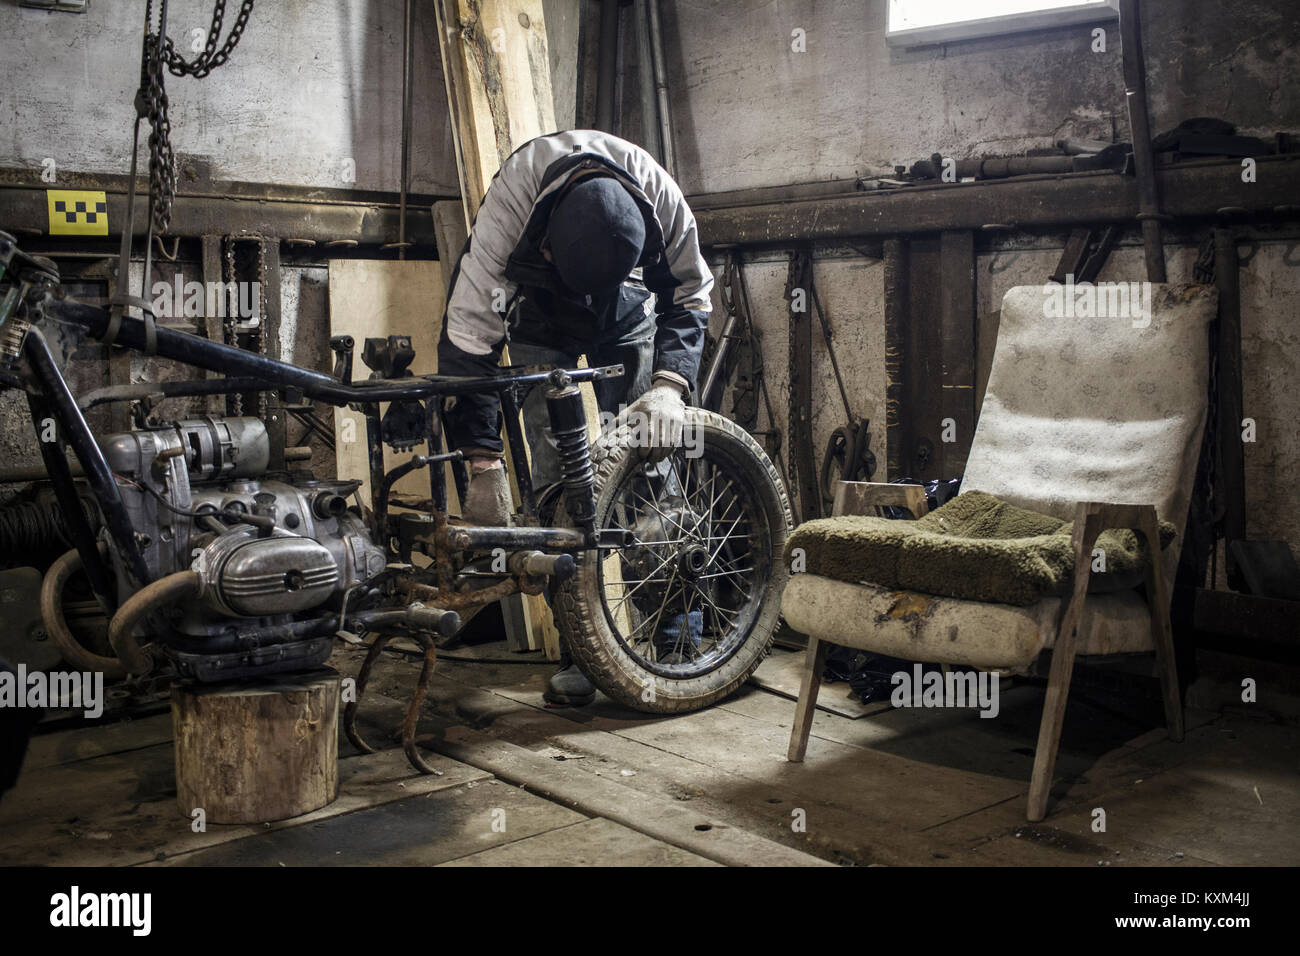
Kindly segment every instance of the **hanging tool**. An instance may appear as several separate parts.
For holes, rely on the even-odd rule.
[[[812,337],[812,261],[808,249],[797,249],[791,256],[785,293],[789,304],[788,362],[789,410],[788,429],[790,452],[787,475],[790,485],[796,492],[800,521],[822,517],[823,505],[818,472],[815,468],[812,441],[813,422]]]
[[[1162,283],[1166,281],[1166,270],[1162,240],[1162,222],[1170,218],[1161,213],[1154,169],[1154,158],[1147,103],[1145,69],[1142,45],[1139,0],[1120,0],[1120,22],[1123,74],[1134,152],[1134,162],[1138,188],[1139,208],[1138,218],[1141,224],[1148,281]]]
[[[1111,225],[1098,230],[1085,227],[1073,230],[1054,273],[1050,276],[1048,281],[1064,284],[1071,275],[1075,284],[1095,281],[1116,242],[1121,231],[1119,226]]]
[[[819,477],[824,513],[829,513],[834,501],[836,481],[869,481],[875,472],[876,460],[870,448],[869,419],[854,417],[833,344],[833,330],[816,288],[810,261],[807,276],[809,294],[811,303],[817,314],[829,358],[844,408],[846,424],[832,430],[822,462]]]
[[[781,437],[764,374],[760,331],[753,325],[740,248],[731,245],[719,247],[729,249],[720,292],[727,319],[711,354],[704,364],[703,383],[699,391],[699,406],[720,412],[726,386],[734,374],[735,380],[732,386],[732,419],[752,434],[762,436],[767,453],[784,473],[785,469],[781,446]],[[768,429],[759,429],[756,395],[761,395],[767,417]]]

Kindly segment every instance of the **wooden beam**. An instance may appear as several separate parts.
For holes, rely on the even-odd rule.
[[[434,0],[438,37],[451,117],[466,229],[470,229],[490,182],[508,155],[528,140],[553,131],[555,126],[542,0]],[[549,657],[559,657],[558,635],[548,607],[541,596],[514,596],[502,606],[509,644],[518,649],[545,648]],[[460,250],[443,250],[449,274]],[[529,462],[510,462],[510,472],[529,467]],[[502,363],[509,364],[508,350],[503,350]]]
[[[434,5],[449,108],[452,115],[457,160],[467,224],[472,222],[492,177],[512,151],[531,138],[554,131],[555,122],[541,0],[436,0]]]
[[[762,245],[876,236],[891,237],[953,229],[978,229],[987,224],[1009,224],[1022,229],[1100,223],[1134,223],[1139,209],[1135,179],[1111,172],[1085,172],[950,184],[916,185],[905,189],[862,191],[826,198],[776,198],[766,202],[717,204],[726,195],[690,197],[703,244]],[[1223,207],[1241,208],[1243,222],[1250,216],[1293,221],[1297,218],[1296,196],[1300,194],[1300,154],[1259,157],[1257,182],[1242,183],[1240,162],[1183,163],[1156,171],[1164,213],[1176,219],[1214,219]]]

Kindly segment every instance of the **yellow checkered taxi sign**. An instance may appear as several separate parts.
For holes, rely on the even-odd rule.
[[[49,220],[49,235],[108,236],[108,220],[106,194],[102,191],[58,190],[47,190],[47,197]]]

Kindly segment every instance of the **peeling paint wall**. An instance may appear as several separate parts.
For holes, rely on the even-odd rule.
[[[243,37],[227,63],[203,79],[166,75],[173,143],[182,175],[186,161],[210,164],[212,179],[307,186],[389,190],[399,189],[403,50],[403,0],[279,0],[255,5]],[[43,159],[52,157],[60,170],[127,174],[145,3],[99,0],[84,14],[50,12],[0,4],[0,61],[9,67],[0,95],[0,111],[7,119],[0,137],[0,166],[40,168]],[[432,17],[416,16],[411,189],[421,193],[455,195],[459,191]],[[168,32],[180,53],[192,61],[191,32],[210,26],[212,0],[170,0]],[[240,5],[233,0],[227,4],[223,43]],[[355,163],[355,183],[347,180],[345,162]]]
[[[904,50],[885,46],[885,0],[756,0],[742,4],[693,0],[667,0],[663,6],[679,179],[687,194],[886,174],[936,151],[959,158],[1048,147],[1062,137],[1128,138],[1117,23],[1106,24],[1106,52],[1092,52],[1092,25]],[[1242,133],[1270,137],[1278,131],[1300,132],[1300,18],[1291,0],[1231,4],[1217,0],[1145,3],[1144,28],[1153,129],[1160,132],[1191,116],[1218,116],[1236,123]],[[1291,484],[1300,464],[1300,389],[1296,388],[1300,349],[1300,257],[1295,243],[1280,239],[1241,247],[1245,415],[1257,421],[1257,441],[1245,447],[1250,536],[1287,540],[1300,555],[1300,501]],[[816,280],[836,332],[837,351],[855,413],[872,418],[872,447],[881,462],[876,478],[884,481],[885,390],[882,265],[848,251],[817,249]],[[982,319],[997,308],[1008,287],[1043,283],[1059,260],[1063,234],[977,241],[977,312]],[[747,268],[753,312],[764,342],[764,360],[779,419],[786,417],[788,308],[784,295],[788,251],[761,253]],[[815,332],[814,448],[819,456],[844,413],[820,336]],[[1135,232],[1113,254],[1101,280],[1132,280],[1146,276]],[[1168,236],[1169,280],[1190,279],[1199,236]],[[807,53],[791,52],[794,29],[806,31]]]

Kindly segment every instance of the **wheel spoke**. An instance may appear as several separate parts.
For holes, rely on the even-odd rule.
[[[620,553],[619,561],[596,565],[606,616],[619,642],[654,672],[669,677],[689,677],[717,667],[738,648],[754,625],[768,565],[753,535],[767,524],[766,512],[739,470],[707,453],[694,461],[675,454],[660,468],[634,464],[622,476],[603,527],[633,531],[633,543]]]

